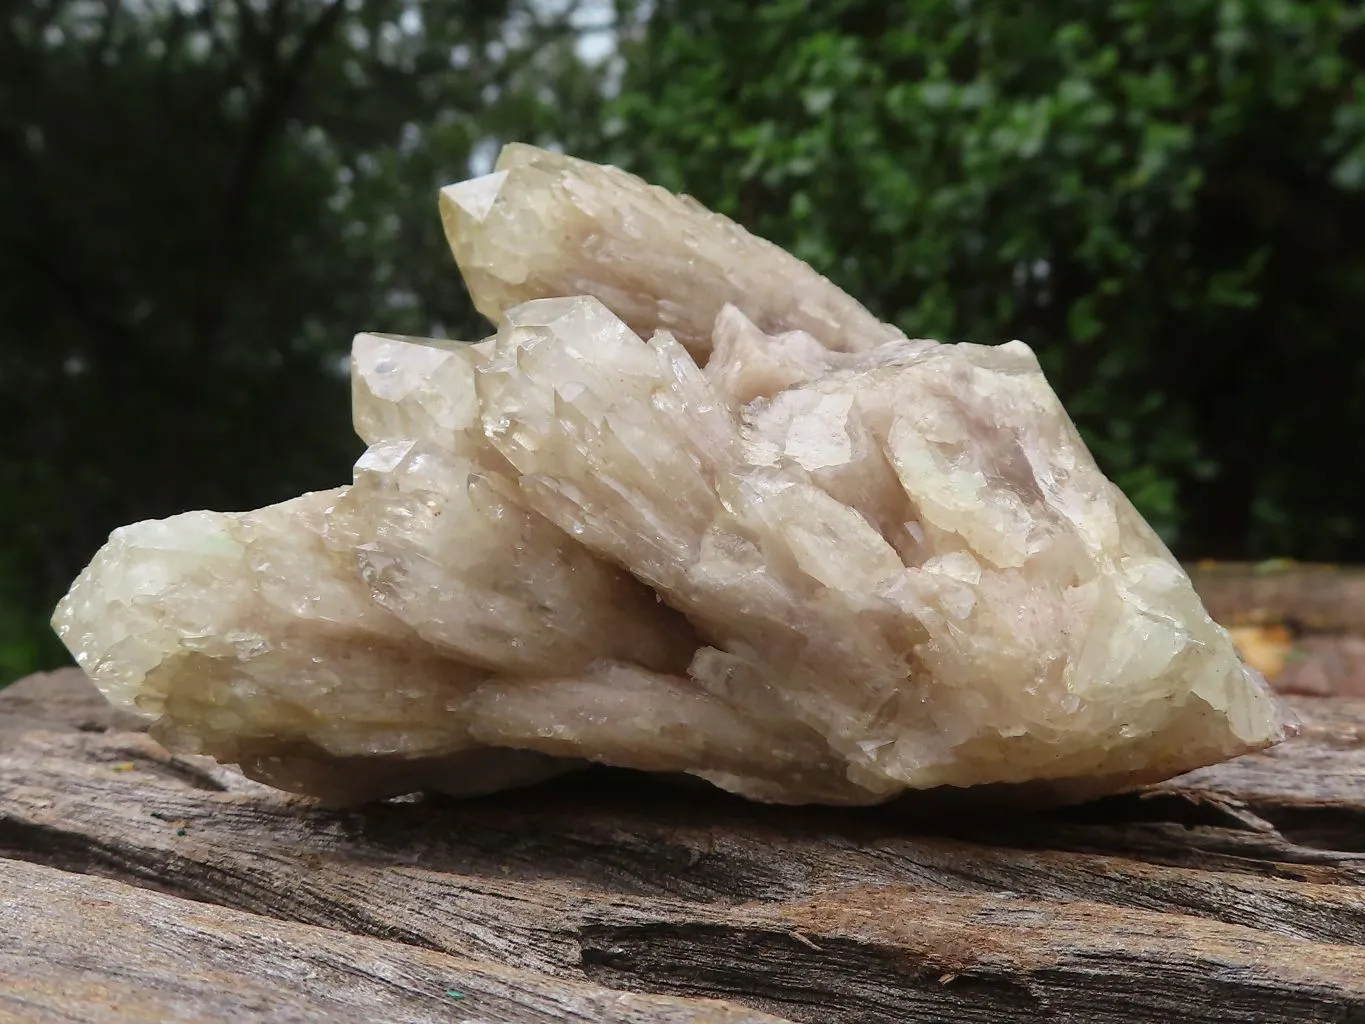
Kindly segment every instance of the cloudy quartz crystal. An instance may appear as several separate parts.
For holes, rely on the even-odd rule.
[[[464,795],[527,783],[592,762],[696,776],[759,801],[879,803],[907,790],[1012,783],[1068,800],[1128,789],[1276,743],[1287,728],[1272,695],[1205,612],[1186,575],[1120,491],[1101,474],[1025,344],[947,345],[906,338],[801,262],[696,204],[611,168],[511,145],[491,175],[442,190],[441,210],[455,256],[478,307],[496,323],[496,335],[478,344],[362,333],[352,348],[354,427],[368,446],[349,485],[248,513],[197,512],[117,530],[58,607],[54,627],[111,702],[144,714],[167,746],[210,754],[280,787],[344,803],[426,788]]]

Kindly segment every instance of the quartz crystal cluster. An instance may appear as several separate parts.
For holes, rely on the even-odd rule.
[[[617,170],[516,144],[505,149],[494,173],[442,190],[440,210],[461,273],[497,334],[477,344],[362,333],[352,348],[354,426],[367,446],[348,485],[248,513],[194,512],[117,529],[56,610],[54,627],[110,702],[145,715],[164,744],[239,764],[251,777],[335,801],[363,800],[423,788],[468,795],[533,781],[592,762],[692,775],[759,801],[873,804],[910,789],[1020,782],[1069,800],[1149,783],[1277,742],[1286,728],[1273,698],[1205,612],[1186,575],[1118,489],[1103,477],[1024,344],[950,345],[906,338],[797,259],[700,206]]]

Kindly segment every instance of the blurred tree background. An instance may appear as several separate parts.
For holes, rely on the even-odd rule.
[[[996,0],[576,0],[9,0],[0,21],[0,682],[65,658],[44,624],[53,603],[115,525],[198,507],[245,509],[344,480],[359,446],[349,433],[343,357],[357,329],[477,338],[488,330],[470,310],[435,216],[436,187],[486,169],[500,142],[522,139],[617,163],[696,197],[794,251],[909,333],[958,340],[1030,342],[1104,466],[1184,557],[1365,560],[1365,532],[1356,513],[1365,495],[1365,109],[1365,0],[1059,0],[1028,6]]]

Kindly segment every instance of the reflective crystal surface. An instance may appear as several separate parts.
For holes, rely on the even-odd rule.
[[[496,324],[507,310],[530,299],[584,294],[598,297],[643,337],[664,328],[701,360],[710,351],[714,320],[726,302],[734,305],[767,332],[802,330],[833,351],[860,351],[901,336],[898,330],[877,320],[864,307],[798,259],[685,196],[675,195],[619,170],[520,144],[505,146],[492,174],[441,189],[440,207],[448,238],[477,309]]]

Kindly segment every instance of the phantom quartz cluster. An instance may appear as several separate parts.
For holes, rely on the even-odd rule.
[[[367,446],[349,485],[246,513],[194,512],[117,529],[56,610],[54,628],[111,703],[143,714],[168,748],[211,755],[277,787],[346,803],[424,789],[471,795],[539,780],[592,762],[695,776],[758,801],[868,804],[914,789],[1024,782],[1066,800],[1153,782],[1275,743],[1286,729],[1273,697],[1206,613],[1184,572],[1118,489],[1101,474],[1025,344],[951,345],[907,338],[794,257],[697,205],[616,169],[512,144],[491,174],[442,190],[440,212],[463,279],[497,334],[477,344],[362,333],[352,348],[354,426]]]

